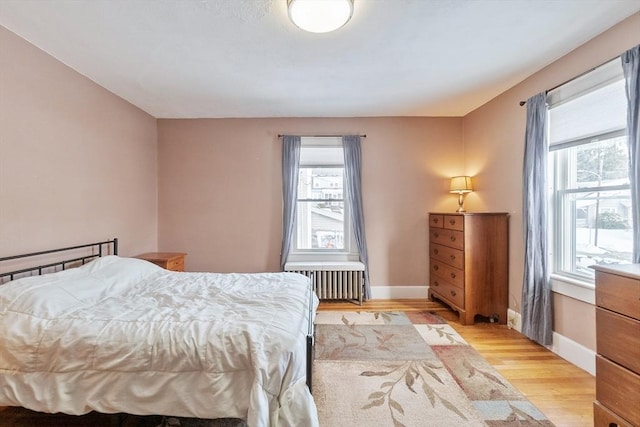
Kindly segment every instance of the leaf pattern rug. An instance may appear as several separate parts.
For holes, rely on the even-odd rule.
[[[318,409],[321,427],[384,427],[515,426],[554,426],[551,422],[516,389],[512,386],[471,347],[437,314],[426,312],[319,312],[317,316],[313,395]],[[20,408],[8,408],[0,413],[0,427],[109,427],[115,425],[113,416],[93,413],[82,416],[70,416],[59,414],[43,414]],[[203,420],[188,418],[158,417],[143,417],[124,415],[120,425],[124,427],[246,427],[245,421],[234,419]]]
[[[322,427],[347,426],[379,427],[514,426],[554,426],[551,422],[515,388],[510,384],[442,318],[433,312],[319,312],[316,321],[316,355],[314,365],[313,393]]]

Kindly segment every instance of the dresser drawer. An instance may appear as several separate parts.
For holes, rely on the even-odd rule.
[[[596,399],[603,405],[629,422],[634,425],[640,425],[640,375],[618,365],[598,355],[596,357]]]
[[[465,287],[464,286],[464,271],[460,269],[451,266],[441,261],[431,258],[430,263],[431,273],[461,288]]]
[[[464,233],[460,231],[453,230],[432,228],[430,231],[430,242],[431,242],[458,249],[464,249]]]
[[[596,401],[593,406],[594,412],[594,427],[635,427]]]
[[[444,299],[456,306],[460,308],[464,308],[464,290],[450,283],[443,279],[433,275],[430,279],[430,288],[431,292],[436,294],[440,296]]]
[[[464,269],[464,253],[460,250],[437,244],[431,242],[430,247],[430,257],[443,262],[449,265],[460,269]]]
[[[464,217],[460,215],[444,215],[444,228],[453,230],[464,231]]]
[[[600,271],[596,271],[596,305],[634,318],[640,317],[640,285],[638,280]]]
[[[640,373],[640,321],[600,308],[596,308],[597,352],[603,356],[637,373]]]
[[[429,217],[429,223],[430,227],[440,228],[444,228],[443,222],[444,224],[444,217],[443,215],[435,214],[430,214]]]

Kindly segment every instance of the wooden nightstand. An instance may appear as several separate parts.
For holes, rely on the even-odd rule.
[[[184,270],[186,253],[166,252],[149,252],[151,253],[146,253],[135,256],[137,258],[145,260],[153,263],[159,266],[168,270],[174,271],[178,271],[182,272],[186,270]]]

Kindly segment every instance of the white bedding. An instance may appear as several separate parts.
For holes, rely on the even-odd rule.
[[[83,414],[93,410],[105,413],[153,414],[205,418],[237,417],[246,419],[250,427],[283,426],[318,426],[315,404],[306,384],[306,338],[309,322],[309,301],[313,300],[312,317],[318,302],[305,276],[289,273],[227,274],[170,272],[143,260],[107,256],[79,268],[52,274],[15,280],[0,287],[0,406],[21,406],[41,412]]]

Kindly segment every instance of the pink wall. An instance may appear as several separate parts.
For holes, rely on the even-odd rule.
[[[4,28],[0,29],[0,256],[96,241],[116,237],[120,237],[121,253],[125,255],[155,249],[157,242],[157,132],[155,119],[79,74]]]
[[[640,43],[640,12],[632,16],[564,57],[548,66],[480,108],[464,117],[463,123],[467,173],[475,177],[476,191],[467,199],[468,209],[510,211],[510,307],[520,313],[520,299],[522,288],[524,249],[522,218],[522,165],[524,149],[524,133],[526,117],[526,107],[520,107],[518,102],[553,87],[619,55],[624,51]],[[591,349],[595,349],[595,331],[594,306],[576,300],[562,301],[569,298],[555,293],[554,330]]]
[[[276,136],[280,133],[311,135],[321,134],[366,133],[362,147],[365,220],[373,285],[427,285],[427,211],[434,209],[455,211],[456,199],[448,193],[448,176],[462,172],[461,118],[354,118],[274,119],[158,120],[159,182],[159,250],[188,252],[187,269],[198,271],[276,271],[279,266],[282,226],[281,140]]]

